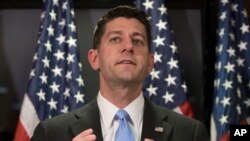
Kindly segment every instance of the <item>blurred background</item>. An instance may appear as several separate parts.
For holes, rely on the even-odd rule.
[[[13,139],[23,98],[27,87],[29,76],[33,61],[33,57],[36,50],[37,38],[40,22],[40,17],[43,5],[42,0],[13,0],[3,1],[0,1],[0,90],[0,141],[4,140],[8,141]],[[209,125],[212,106],[214,71],[216,38],[216,16],[217,4],[215,0],[166,0],[170,21],[173,29],[180,56],[180,62],[183,67],[184,73],[189,91],[190,95],[189,97],[194,109],[195,118],[205,123],[209,129]],[[119,5],[134,5],[132,0],[95,0],[87,1],[75,0],[74,4],[78,37],[78,44],[80,48],[80,58],[83,65],[83,73],[82,75],[84,80],[86,93],[85,97],[86,103],[94,98],[99,90],[98,85],[98,75],[90,67],[87,60],[87,52],[92,46],[92,34],[95,24],[99,17],[109,9]],[[249,10],[250,2],[246,0],[246,5]]]

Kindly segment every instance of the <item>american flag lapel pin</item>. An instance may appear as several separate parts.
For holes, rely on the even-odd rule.
[[[162,133],[164,131],[163,127],[157,127],[156,125],[155,130],[157,132],[161,132]]]

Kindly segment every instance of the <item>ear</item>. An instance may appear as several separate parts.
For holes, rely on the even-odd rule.
[[[99,64],[98,55],[98,51],[95,49],[90,49],[88,52],[88,60],[91,66],[94,70],[99,70]]]
[[[154,66],[154,56],[151,52],[149,55],[149,56],[148,60],[149,58],[148,70],[148,74],[151,72]]]

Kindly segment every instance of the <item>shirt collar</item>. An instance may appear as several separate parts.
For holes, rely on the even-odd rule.
[[[110,128],[112,124],[114,117],[116,113],[119,109],[119,108],[114,105],[102,96],[100,92],[99,91],[97,98],[97,103],[100,110],[101,121],[102,120],[106,122],[103,122],[105,127],[108,128]],[[139,96],[128,105],[124,108],[128,113],[129,114],[133,124],[137,127],[142,119],[144,107],[144,100],[142,92]]]
[[[126,110],[130,116],[131,119],[133,124],[135,125],[133,126],[139,126],[139,124],[142,119],[144,107],[144,99],[142,94],[142,92],[139,96],[123,109]]]

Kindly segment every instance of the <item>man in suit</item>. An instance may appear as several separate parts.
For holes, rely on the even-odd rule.
[[[143,81],[150,72],[153,67],[154,59],[153,55],[150,51],[151,36],[150,31],[150,24],[148,18],[144,12],[135,8],[124,6],[119,6],[106,13],[98,22],[94,32],[93,48],[88,53],[88,59],[93,69],[99,71],[100,90],[96,99],[79,109],[69,113],[55,117],[40,123],[37,127],[31,140],[34,141],[120,141],[153,141],[209,141],[209,139],[206,128],[201,122],[185,117],[167,109],[155,105],[143,97],[142,90]],[[125,116],[121,118],[119,113],[123,113]]]

